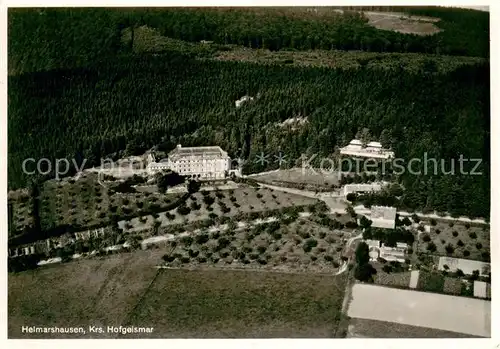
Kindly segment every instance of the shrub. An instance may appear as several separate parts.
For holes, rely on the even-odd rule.
[[[260,193],[257,193],[256,196],[256,197],[260,199],[264,196]]]
[[[266,265],[267,264],[267,260],[265,259],[258,259],[258,263],[262,265]]]
[[[422,238],[422,239],[424,242],[428,242],[431,241],[431,238],[429,234],[424,234]]]
[[[280,232],[276,231],[275,231],[271,233],[271,237],[272,236],[274,240],[280,240],[282,238],[282,234]]]
[[[378,262],[383,264],[387,263],[387,260],[383,259],[385,258],[379,257],[377,259]]]
[[[208,234],[200,234],[196,236],[195,235],[195,239],[196,243],[201,245],[204,244],[209,241],[209,237]]]
[[[457,237],[458,236],[458,232],[457,231],[453,231],[452,233],[453,237]]]
[[[305,241],[303,248],[305,252],[309,252],[313,249],[312,248],[317,246],[317,241],[314,239],[310,238]]]
[[[189,263],[190,259],[189,257],[181,257],[180,262],[181,260],[181,263],[185,264]]]
[[[229,252],[225,251],[224,251],[219,254],[221,258],[225,258],[229,256]]]
[[[439,229],[435,229],[435,232],[438,236],[441,232],[441,230]]]
[[[424,226],[420,225],[419,225],[417,229],[422,232],[425,230]]]
[[[392,271],[392,266],[388,264],[387,264],[383,266],[382,270],[387,273],[391,273]]]
[[[420,221],[420,217],[418,215],[414,214],[411,216],[413,220],[415,223],[419,223]]]
[[[171,256],[166,254],[162,256],[162,259],[166,262],[172,262],[174,261],[176,257],[175,256]]]
[[[205,263],[207,262],[207,258],[201,256],[197,258],[197,261],[200,263]]]
[[[450,244],[448,244],[445,248],[446,253],[448,254],[452,254],[454,251],[454,247]]]
[[[470,252],[468,250],[464,250],[463,255],[465,257],[466,257],[470,256]]]
[[[461,240],[460,239],[457,243],[457,246],[462,247],[464,246],[464,242]]]
[[[337,261],[333,261],[333,263],[332,263],[334,267],[334,268],[338,268],[340,265]]]
[[[177,208],[177,212],[181,215],[188,215],[190,213],[191,209],[189,207],[185,206],[180,206]]]
[[[258,245],[257,250],[259,253],[260,254],[262,254],[266,252],[267,248],[264,246],[259,246]]]
[[[449,227],[453,227],[454,226],[454,222],[450,222],[448,223]]]
[[[190,246],[193,242],[193,238],[190,236],[185,236],[181,238],[181,242],[186,246]]]
[[[432,226],[436,226],[437,225],[437,221],[436,220],[432,218],[431,220],[430,218],[430,222]]]
[[[213,256],[212,255],[211,260],[214,264],[218,262],[218,261],[221,259],[216,256]]]
[[[490,260],[490,253],[486,251],[482,253],[481,256],[483,260],[484,261],[489,262]]]
[[[337,252],[339,252],[343,250],[343,247],[339,246],[337,246],[336,249]]]
[[[475,232],[471,232],[468,234],[471,239],[475,239],[477,238],[477,234]]]
[[[329,255],[325,255],[324,257],[325,261],[330,262],[331,262],[335,259],[333,257]]]
[[[220,237],[218,240],[218,247],[221,249],[226,248],[230,243],[229,239],[228,239],[225,237]]]
[[[354,229],[358,227],[358,224],[357,223],[352,221],[349,221],[345,223],[345,227],[350,229]]]
[[[430,252],[435,252],[437,248],[435,244],[431,241],[432,242],[429,242],[427,246],[427,250]]]
[[[471,227],[470,223],[466,223],[463,225],[467,228],[465,229],[469,229]]]
[[[249,257],[251,260],[255,260],[259,258],[259,255],[255,253],[251,253],[249,256]]]

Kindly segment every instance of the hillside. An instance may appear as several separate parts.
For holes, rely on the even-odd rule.
[[[446,160],[463,158],[482,158],[481,176],[403,175],[399,178],[406,188],[404,203],[408,209],[422,209],[489,217],[489,66],[487,56],[488,37],[483,31],[488,21],[483,12],[457,9],[413,8],[412,14],[439,18],[440,33],[429,36],[409,35],[371,27],[362,13],[325,8],[317,14],[304,8],[282,9],[167,9],[79,9],[9,10],[9,25],[9,185],[11,189],[27,187],[30,177],[22,173],[22,160],[28,158],[50,158],[87,159],[86,166],[96,165],[101,157],[138,154],[155,145],[167,151],[178,143],[189,145],[219,144],[232,155],[252,159],[262,151],[272,153],[280,149],[291,163],[302,155],[330,156],[338,146],[343,146],[360,131],[367,130],[373,138],[393,148],[398,156],[407,160],[425,155]],[[272,126],[299,115],[309,118],[308,125],[293,132]],[[259,97],[254,103],[236,110],[233,102],[245,94]],[[273,168],[273,164],[262,167],[250,160],[244,171],[251,172]],[[215,44],[200,44],[199,40],[214,40]],[[372,44],[361,45],[368,36]],[[381,39],[384,46],[372,45]],[[443,56],[445,52],[462,56]]]

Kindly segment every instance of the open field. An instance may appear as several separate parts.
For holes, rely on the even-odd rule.
[[[176,337],[216,338],[269,337],[334,337],[343,297],[343,282],[341,278],[323,276],[233,271],[203,271],[163,270],[157,278],[131,316],[128,323],[133,325],[154,324],[155,330],[153,337],[171,338]]]
[[[345,280],[341,277],[318,275],[267,273],[263,272],[162,270],[154,268],[164,250],[153,250],[122,254],[99,259],[88,259],[16,274],[9,274],[8,291],[8,338],[107,338],[119,336],[115,334],[92,334],[87,330],[85,335],[41,334],[21,334],[21,326],[81,326],[87,329],[89,325],[102,326],[136,325],[155,328],[152,337],[223,337],[334,337],[342,301]]]
[[[290,169],[282,170],[268,172],[260,175],[259,174],[250,176],[252,179],[259,180],[271,183],[274,182],[287,182],[291,183],[327,187],[331,187],[339,184],[340,176],[338,173],[329,173],[307,169],[297,168]]]
[[[430,233],[421,233],[418,242],[418,250],[422,252],[427,252],[428,242],[424,241],[428,235],[431,241],[436,245],[436,251],[432,253],[437,255],[486,261],[489,261],[490,245],[490,231],[489,226],[483,225],[471,225],[466,223],[456,222],[449,222],[437,221],[436,225],[431,227]],[[446,249],[448,245],[452,245],[451,254]]]
[[[351,318],[349,322],[349,326],[347,338],[476,338],[477,336],[430,328],[407,325],[391,322],[355,318]]]
[[[368,23],[378,29],[397,31],[398,32],[407,34],[430,35],[440,32],[440,30],[434,23],[439,21],[439,18],[435,18],[418,16],[409,16],[405,14],[393,12],[364,12],[365,17],[367,17],[369,21]]]
[[[118,326],[123,323],[149,285],[157,272],[154,267],[161,255],[160,251],[142,251],[111,256],[99,259],[87,259],[15,274],[8,274],[8,338],[65,338],[60,334],[51,334],[41,335],[21,333],[21,326],[87,326],[91,325],[104,326]],[[87,333],[81,337],[93,338],[91,334]],[[67,338],[75,338],[75,335],[67,335]]]
[[[354,284],[351,301],[348,312],[348,317],[390,322],[421,327],[429,327],[437,329],[484,337],[491,337],[491,302],[477,299],[436,294],[363,284]]]

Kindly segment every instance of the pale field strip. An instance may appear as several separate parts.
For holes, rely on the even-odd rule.
[[[450,271],[454,272],[458,269],[462,270],[465,274],[470,275],[476,270],[478,270],[481,276],[486,276],[490,270],[490,263],[482,262],[481,261],[449,257],[440,257],[438,267],[439,270],[445,270],[444,266],[447,265]]]
[[[365,284],[354,284],[352,291],[352,300],[349,307],[348,317],[384,321],[414,326],[431,328],[485,337],[491,337],[491,302],[484,300],[399,289]]]

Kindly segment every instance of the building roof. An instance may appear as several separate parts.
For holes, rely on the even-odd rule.
[[[378,206],[372,206],[371,209],[371,219],[376,219],[395,220],[397,211],[398,210],[394,207]]]
[[[395,228],[395,222],[397,209],[395,207],[373,206],[372,205],[371,212],[372,227],[378,228],[393,229]]]
[[[380,183],[373,183],[369,184],[346,184],[344,187],[344,194],[346,195],[349,193],[356,192],[377,191],[381,190],[382,188],[382,184]]]
[[[355,145],[362,145],[362,142],[360,140],[354,139],[348,144]]]
[[[367,147],[379,148],[383,148],[382,147],[381,143],[377,142],[369,142],[367,145]]]
[[[222,150],[219,146],[214,146],[192,147],[183,147],[179,144],[176,148],[169,153],[169,159],[174,160],[185,157],[193,157],[191,156],[200,157],[205,157],[212,158],[217,157],[224,158],[228,156],[226,152]]]

